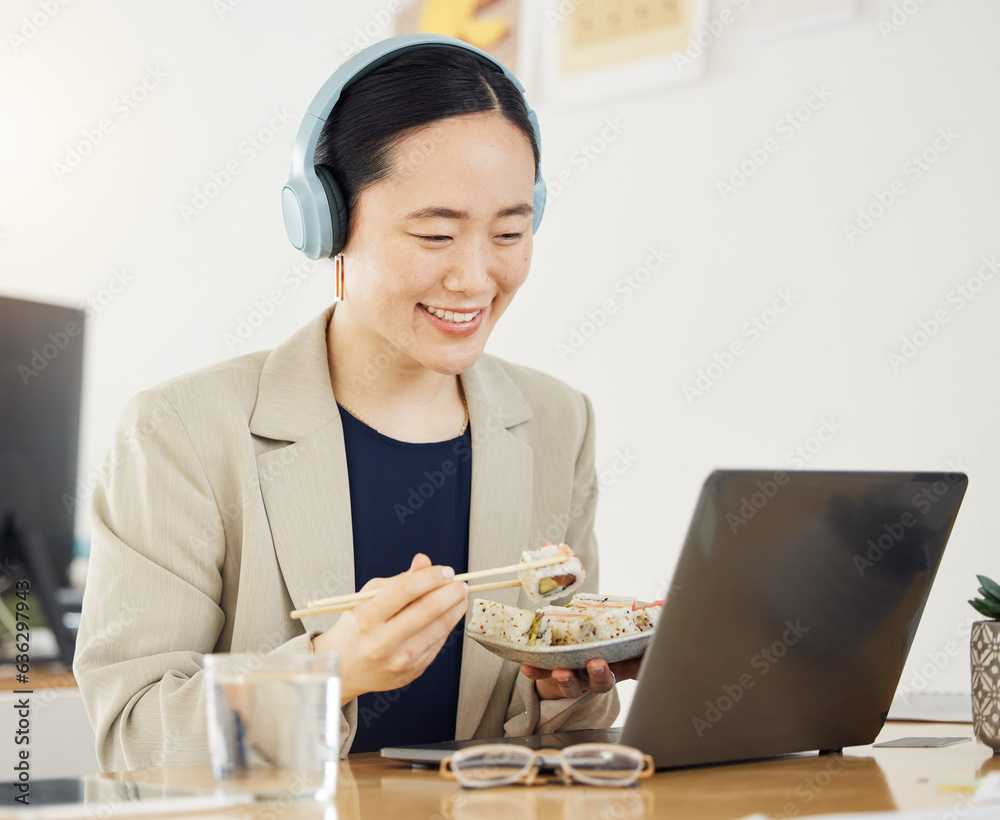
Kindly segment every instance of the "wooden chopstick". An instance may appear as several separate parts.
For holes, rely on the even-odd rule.
[[[464,581],[516,572],[554,565],[566,561],[565,555],[524,563],[520,563],[498,568],[462,573],[455,576],[452,580],[459,581]],[[314,608],[354,601],[360,601],[369,599],[375,596],[379,590],[370,590],[343,595],[307,601],[307,607]]]
[[[519,580],[508,580],[469,586],[469,593],[485,591],[498,589],[518,587],[522,584]]]
[[[323,606],[311,607],[305,609],[292,611],[291,617],[296,619],[309,616],[348,611],[369,598],[346,601]],[[469,586],[469,593],[500,589],[517,587],[521,585],[520,580],[508,580],[504,581]]]
[[[308,601],[307,608],[291,611],[291,617],[297,619],[309,616],[346,611],[378,594],[378,589]],[[458,574],[452,580],[463,581],[554,565],[566,561],[565,555],[531,562],[514,564],[502,567]],[[519,579],[469,586],[469,593],[521,586]]]
[[[455,580],[470,580],[521,571],[550,566],[567,561],[566,556],[558,556],[550,558],[542,559],[531,562],[513,564],[503,567],[463,573],[455,576]]]

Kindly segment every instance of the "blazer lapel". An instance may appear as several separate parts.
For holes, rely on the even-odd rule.
[[[288,592],[295,609],[305,608],[309,600],[354,592],[353,539],[348,480],[341,423],[337,418],[323,429],[293,444],[261,454],[257,459],[261,491],[273,539],[275,554]],[[333,614],[302,618],[305,631],[330,629],[337,617]]]
[[[257,402],[250,424],[251,433],[269,441],[257,458],[258,478],[280,572],[294,607],[303,609],[310,599],[354,592],[353,541],[348,480],[342,427],[329,376],[325,330],[334,308],[330,308],[269,354],[262,370]],[[331,614],[304,618],[303,625],[307,631],[329,629],[336,616]]]
[[[502,369],[491,357],[484,356],[461,377],[469,409],[472,444],[472,481],[469,546],[469,570],[473,571],[514,563],[529,543],[532,505],[532,449],[511,430],[531,416],[532,411],[524,397]],[[471,738],[483,717],[504,661],[469,638],[464,638],[456,739]],[[520,590],[512,588],[488,592],[487,598],[509,605],[516,604]]]

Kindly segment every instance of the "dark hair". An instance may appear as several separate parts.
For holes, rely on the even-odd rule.
[[[320,133],[313,163],[329,167],[345,198],[349,214],[354,212],[358,196],[365,188],[392,173],[392,151],[400,140],[421,127],[449,117],[478,112],[498,112],[525,134],[532,146],[535,166],[535,180],[539,178],[540,152],[521,91],[498,69],[487,65],[463,49],[442,46],[424,48],[408,52],[375,69],[345,89]]]

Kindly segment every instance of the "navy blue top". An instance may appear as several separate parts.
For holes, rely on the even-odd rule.
[[[434,564],[452,566],[458,574],[468,570],[469,515],[471,492],[471,436],[468,428],[459,438],[433,443],[410,443],[388,438],[341,409],[350,489],[356,590],[373,577],[388,577],[408,570],[415,552],[425,552]],[[396,690],[363,694],[358,700],[358,729],[350,752],[371,751],[393,745],[454,740],[461,664],[463,623],[459,622],[439,653],[421,676]]]

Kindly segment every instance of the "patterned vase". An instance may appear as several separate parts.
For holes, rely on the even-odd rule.
[[[970,642],[973,722],[975,733],[978,739],[993,749],[995,755],[1000,754],[1000,621],[996,620],[976,621],[972,626]]]

